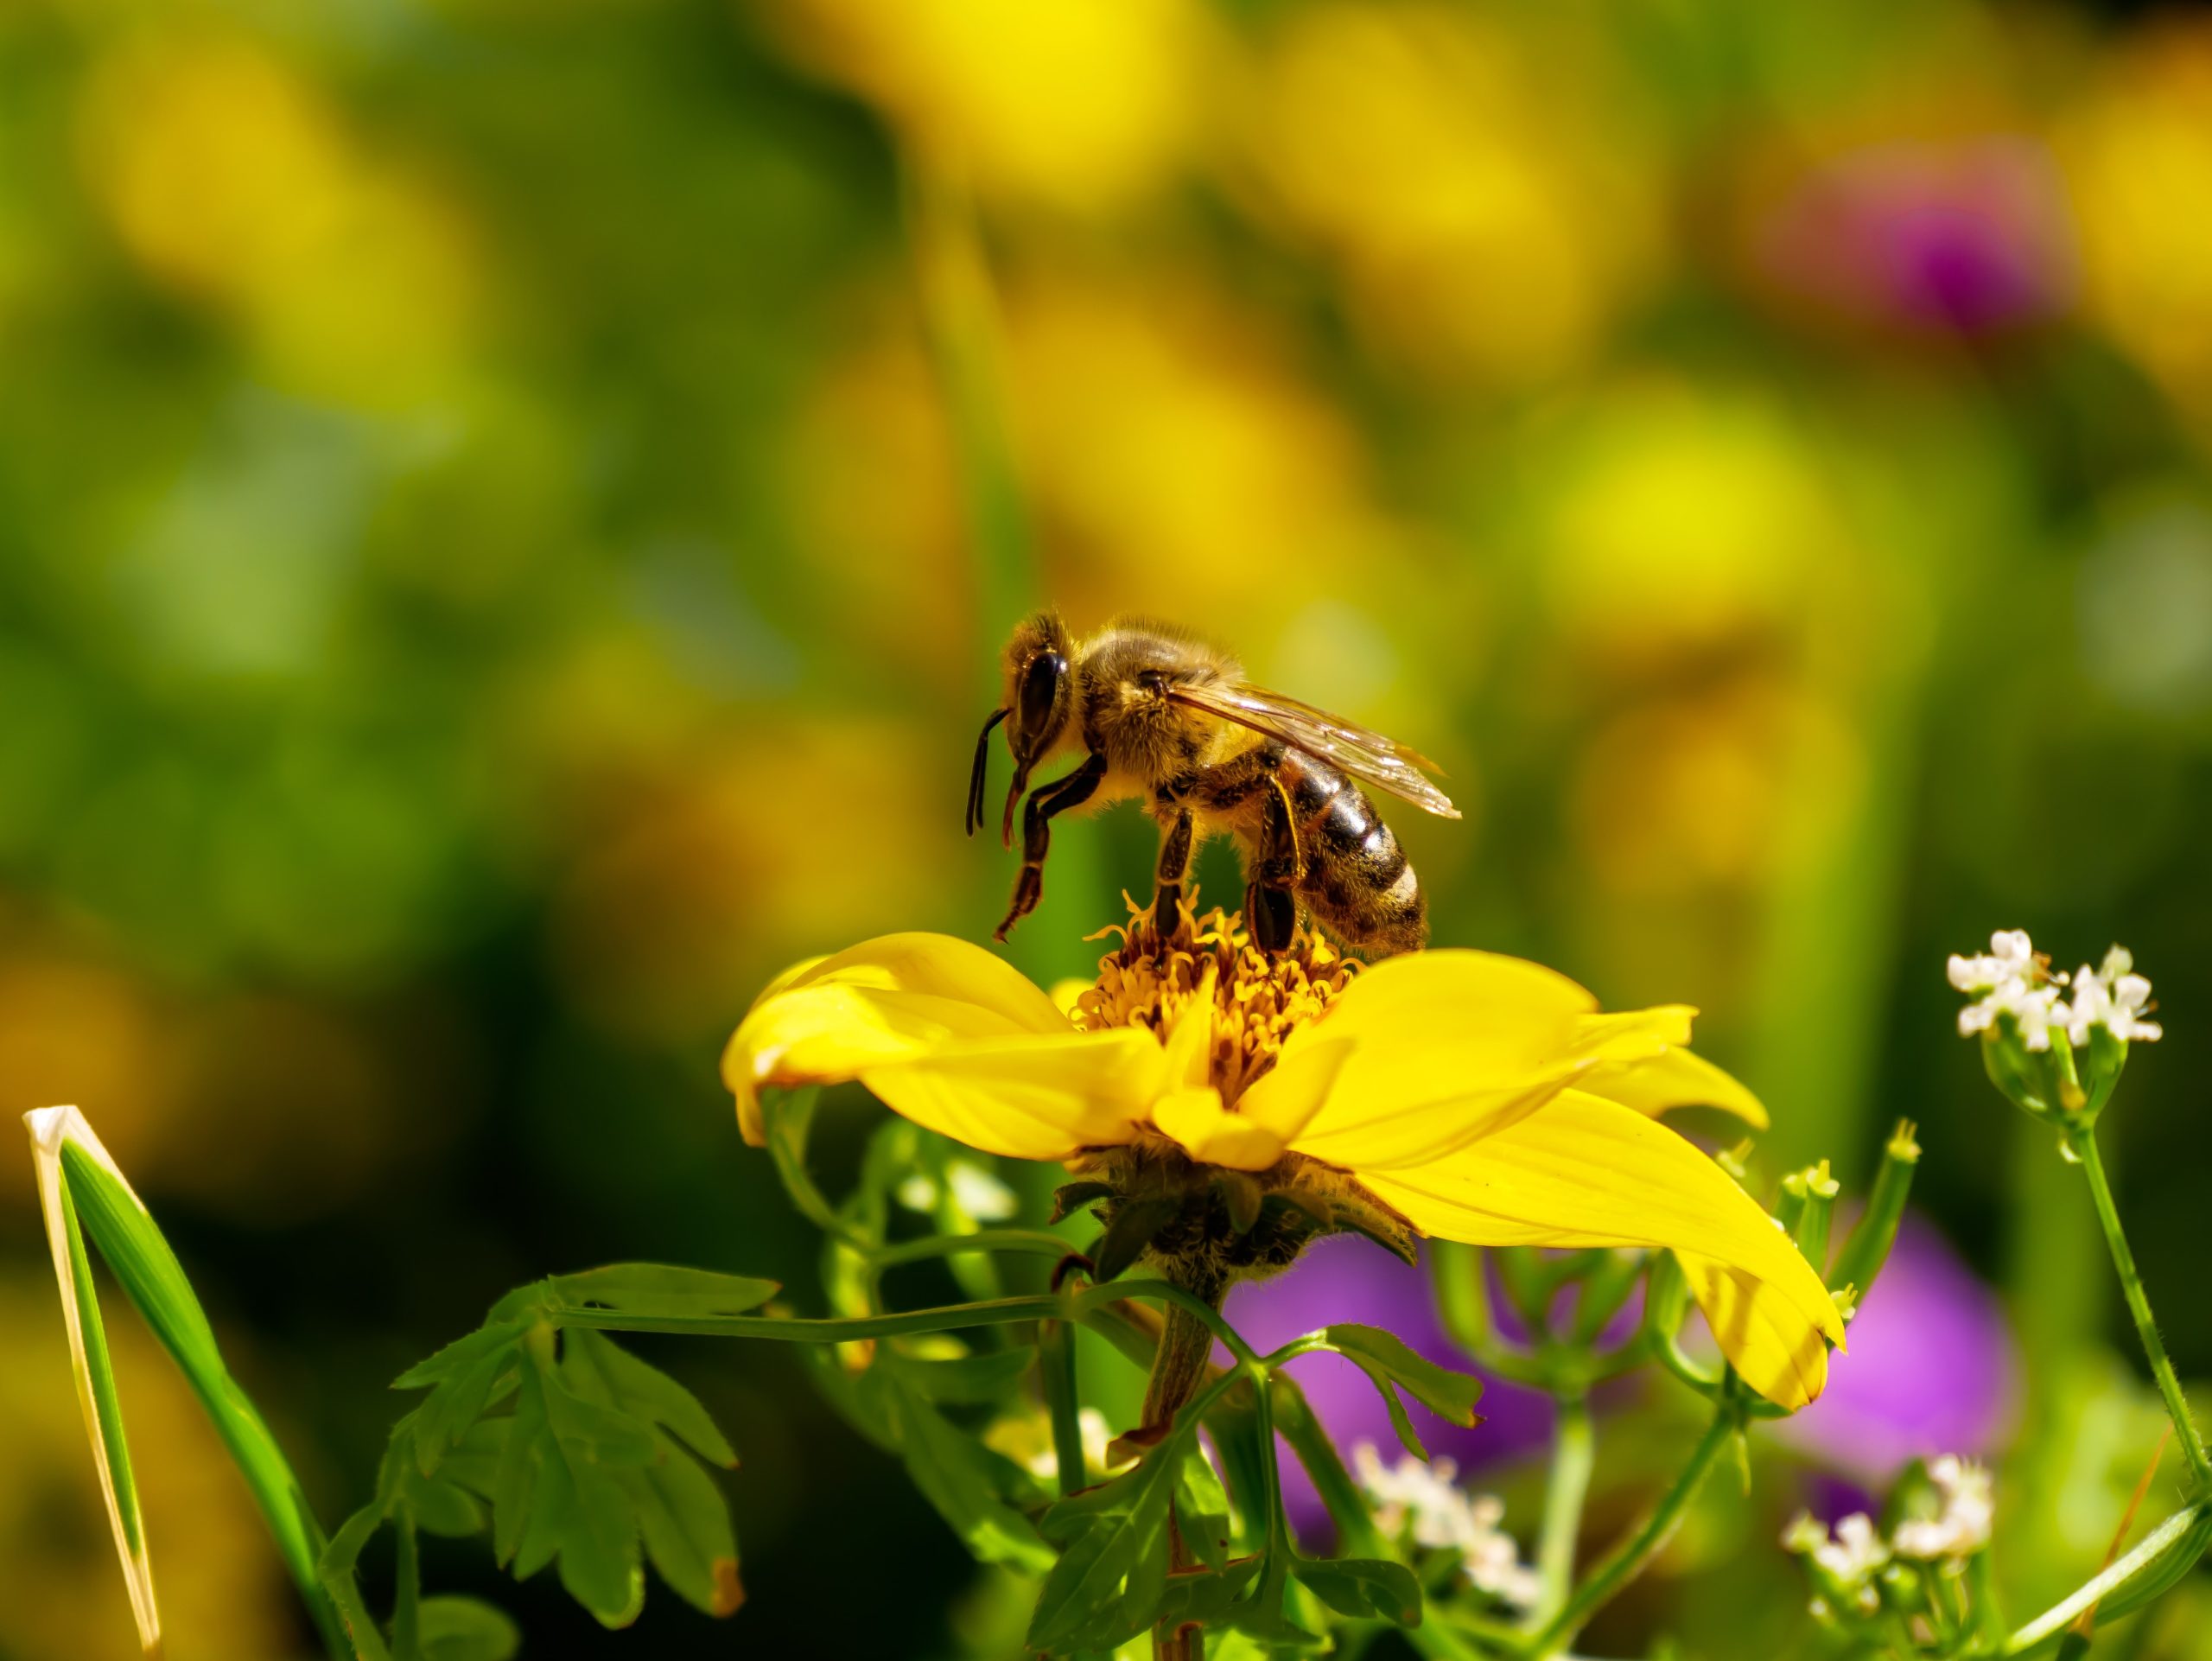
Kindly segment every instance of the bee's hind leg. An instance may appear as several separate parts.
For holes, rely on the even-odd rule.
[[[1297,907],[1293,892],[1300,873],[1300,850],[1286,790],[1272,773],[1268,776],[1259,849],[1245,898],[1246,924],[1255,945],[1269,956],[1278,955],[1290,949],[1295,934]]]

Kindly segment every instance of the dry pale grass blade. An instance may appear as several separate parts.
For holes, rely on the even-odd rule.
[[[77,1109],[61,1105],[35,1111],[24,1116],[33,1146],[40,1197],[54,1266],[80,1404],[143,1649],[150,1657],[162,1651],[161,1624],[138,1498],[124,1436],[123,1418],[88,1257],[63,1168],[62,1148],[73,1142],[127,1190],[128,1182]]]

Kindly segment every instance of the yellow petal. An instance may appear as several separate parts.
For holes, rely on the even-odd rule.
[[[1281,1139],[1256,1121],[1223,1108],[1218,1092],[1211,1087],[1179,1089],[1170,1093],[1154,1104],[1151,1117],[1156,1128],[1179,1143],[1195,1161],[1245,1171],[1264,1171],[1283,1155],[1285,1146]]]
[[[1586,1015],[1577,1024],[1575,1044],[1577,1053],[1591,1060],[1630,1060],[1691,1042],[1691,1024],[1697,1012],[1692,1005],[1659,1005],[1644,1009]]]
[[[1189,1002],[1184,1005],[1165,1040],[1165,1076],[1170,1088],[1198,1089],[1207,1085],[1217,1007],[1216,1000],[1217,964],[1210,959],[1205,964],[1199,986]]]
[[[1765,1397],[1793,1410],[1817,1398],[1825,1387],[1827,1364],[1827,1345],[1821,1333],[1806,1323],[1789,1305],[1750,1273],[1691,1252],[1676,1252],[1687,1281],[1729,1360],[1746,1380]]]
[[[1063,1160],[1084,1149],[1130,1142],[1167,1085],[1164,1051],[1157,1040],[1142,1029],[1120,1028],[1102,1032],[956,1042],[926,1053],[859,1069],[859,1080],[887,1105],[913,1121],[989,1154],[1037,1160]]]
[[[1396,1166],[1435,1159],[1466,1145],[1539,1104],[1582,1064],[1574,1051],[1578,1025],[1595,1007],[1590,993],[1556,972],[1522,959],[1475,951],[1440,950],[1394,958],[1363,973],[1323,1017],[1285,1044],[1286,1060],[1309,1044],[1350,1040],[1355,1047],[1325,1099],[1296,1136],[1297,1149],[1343,1166]]]
[[[1357,1173],[1363,1183],[1425,1232],[1478,1244],[1666,1247],[1732,1272],[1725,1288],[1709,1270],[1692,1278],[1693,1289],[1717,1301],[1716,1333],[1725,1352],[1769,1398],[1795,1405],[1797,1388],[1816,1389],[1821,1378],[1810,1366],[1798,1366],[1794,1386],[1775,1364],[1777,1355],[1802,1359],[1821,1336],[1843,1343],[1842,1320],[1820,1279],[1770,1217],[1701,1151],[1658,1122],[1611,1101],[1569,1090],[1521,1121],[1422,1169]]]
[[[910,933],[884,937],[788,970],[758,999],[724,1051],[722,1077],[736,1098],[739,1122],[747,1141],[758,1146],[765,1136],[757,1091],[764,1086],[845,1082],[864,1067],[931,1053],[951,1042],[1022,1035],[1068,1036],[1072,1028],[1045,994],[1004,962],[971,944],[938,934]]]
[[[1653,1115],[1677,1107],[1700,1105],[1715,1107],[1738,1116],[1757,1128],[1764,1129],[1770,1121],[1759,1099],[1732,1075],[1686,1048],[1670,1047],[1650,1058],[1626,1062],[1605,1062],[1592,1067],[1575,1081],[1577,1088],[1621,1104],[1643,1114]]]
[[[1286,1147],[1295,1139],[1325,1102],[1357,1046],[1347,1038],[1300,1046],[1281,1054],[1274,1066],[1244,1091],[1237,1104],[1237,1113],[1265,1126],[1280,1144]]]
[[[1070,977],[1056,981],[1049,990],[1048,996],[1054,1007],[1071,1021],[1075,1019],[1081,995],[1094,989],[1094,981]]]

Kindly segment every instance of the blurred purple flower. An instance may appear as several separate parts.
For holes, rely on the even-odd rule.
[[[1779,289],[1850,321],[1922,332],[1982,334],[2041,321],[2063,311],[2075,292],[2074,233],[2056,164],[2041,144],[2025,137],[1999,136],[1950,145],[1896,145],[1858,150],[1830,160],[1806,173],[1756,228],[1752,254],[1761,276]]]
[[[1908,1214],[1891,1255],[1864,1308],[1850,1321],[1847,1352],[1832,1358],[1828,1387],[1821,1399],[1780,1426],[1780,1433],[1808,1454],[1843,1474],[1881,1488],[1908,1460],[1948,1453],[1979,1458],[1994,1452],[2010,1430],[2017,1395],[2018,1359],[1999,1301],[1929,1223]]]
[[[1384,1327],[1427,1359],[1457,1370],[1481,1372],[1446,1336],[1435,1314],[1427,1267],[1412,1268],[1367,1240],[1346,1236],[1320,1240],[1283,1276],[1238,1289],[1227,1306],[1227,1315],[1255,1346],[1264,1350],[1331,1323],[1356,1322]],[[1472,1429],[1449,1425],[1414,1403],[1409,1409],[1418,1433],[1432,1455],[1449,1455],[1467,1470],[1501,1461],[1546,1444],[1550,1432],[1551,1404],[1540,1392],[1491,1379],[1479,1407],[1485,1422]],[[1371,1441],[1392,1459],[1397,1444],[1388,1411],[1372,1383],[1349,1361],[1325,1353],[1300,1359],[1290,1370],[1348,1462],[1354,1444]],[[1325,1537],[1331,1527],[1318,1497],[1296,1461],[1286,1455],[1282,1462],[1286,1506],[1302,1538]]]

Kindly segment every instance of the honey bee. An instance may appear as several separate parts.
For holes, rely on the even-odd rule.
[[[1345,945],[1376,958],[1419,948],[1427,939],[1426,898],[1403,850],[1357,782],[1375,786],[1445,818],[1461,816],[1424,773],[1441,771],[1411,748],[1293,698],[1249,684],[1234,658],[1160,624],[1121,620],[1080,640],[1048,609],[1020,624],[1002,657],[1007,692],[977,737],[968,795],[967,830],[972,836],[982,822],[990,733],[1003,722],[1015,770],[1002,817],[1002,840],[1012,847],[1014,815],[1035,767],[1055,754],[1080,754],[1077,767],[1029,795],[1022,812],[1022,864],[999,940],[1039,903],[1052,818],[1079,806],[1138,797],[1163,830],[1156,869],[1154,926],[1163,937],[1173,933],[1194,846],[1216,833],[1236,839],[1247,877],[1244,914],[1254,941],[1271,955],[1288,949],[1301,913],[1319,920]]]

